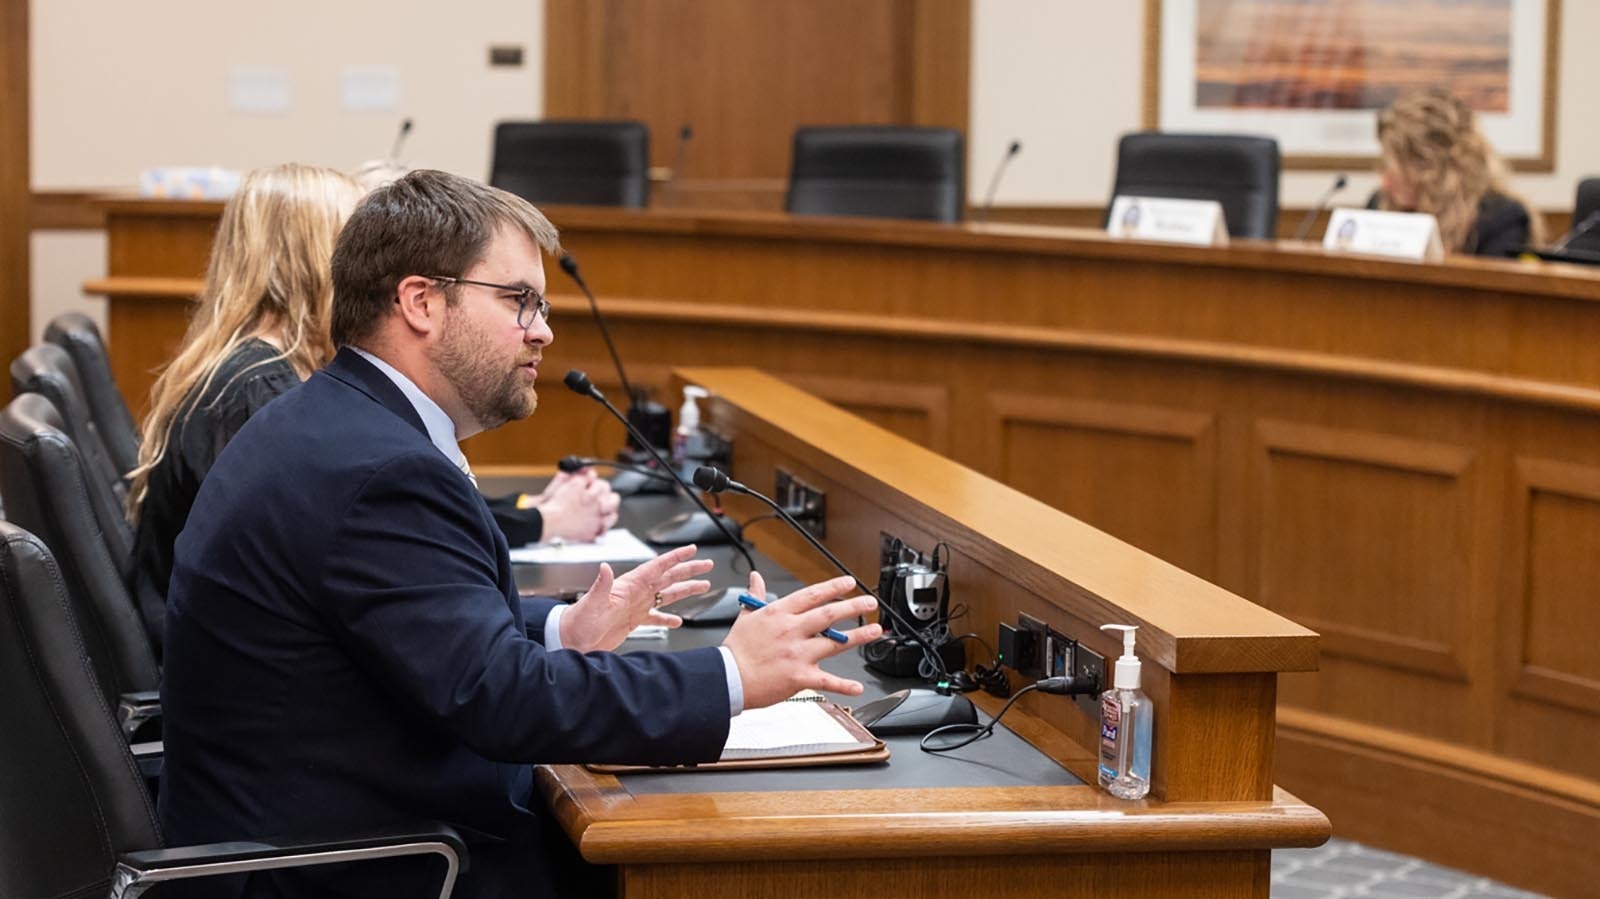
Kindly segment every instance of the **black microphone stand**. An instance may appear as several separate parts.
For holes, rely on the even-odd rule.
[[[590,380],[584,372],[574,369],[567,372],[563,383],[573,392],[597,401],[634,436],[657,463],[701,510],[686,516],[683,522],[674,524],[673,529],[696,522],[695,516],[703,514],[716,529],[702,528],[702,536],[719,532],[743,556],[753,573],[758,567],[742,540],[737,525],[725,516],[715,513],[683,478],[635,428]],[[704,625],[727,624],[736,618],[740,609],[737,599],[743,588],[732,587],[718,593],[714,591],[706,596],[715,597],[703,605],[696,597],[683,601],[694,604],[682,612],[675,611],[686,623]],[[699,540],[697,545],[719,545],[722,540]],[[777,598],[769,594],[768,600]]]

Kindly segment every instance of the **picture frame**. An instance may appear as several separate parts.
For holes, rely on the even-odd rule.
[[[1561,0],[1204,0],[1145,0],[1143,127],[1165,131],[1261,134],[1279,140],[1285,168],[1337,170],[1372,168],[1377,157],[1376,113],[1400,91],[1419,84],[1446,84],[1474,105],[1481,130],[1514,171],[1553,172]]]

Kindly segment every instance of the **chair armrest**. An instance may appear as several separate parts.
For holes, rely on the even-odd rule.
[[[404,856],[439,855],[447,864],[439,899],[449,899],[458,874],[467,867],[467,849],[457,832],[444,825],[428,825],[401,832],[385,831],[329,841],[305,841],[281,840],[225,842],[119,854],[112,882],[111,899],[134,899],[158,884],[185,879],[327,864],[365,861]]]
[[[158,691],[141,691],[120,694],[118,706],[118,720],[125,737],[131,737],[139,727],[147,721],[157,718],[161,715],[160,695]]]

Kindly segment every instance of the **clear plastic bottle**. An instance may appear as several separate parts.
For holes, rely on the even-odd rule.
[[[1123,636],[1125,654],[1116,661],[1113,687],[1101,693],[1101,726],[1099,772],[1099,784],[1117,798],[1133,800],[1144,798],[1150,790],[1150,766],[1153,722],[1152,705],[1148,697],[1140,691],[1141,663],[1134,653],[1136,625],[1103,625],[1102,630],[1120,631]]]
[[[686,478],[692,478],[694,469],[703,463],[708,454],[706,438],[700,427],[700,411],[696,400],[708,398],[709,392],[699,386],[687,385],[684,389],[684,401],[679,411],[678,424],[673,436],[671,451],[671,458],[674,465]]]

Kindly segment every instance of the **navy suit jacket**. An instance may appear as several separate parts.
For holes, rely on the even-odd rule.
[[[729,715],[725,669],[718,650],[620,655],[546,650],[525,628],[504,538],[474,486],[429,440],[413,407],[387,376],[346,349],[330,365],[253,416],[218,458],[203,484],[177,547],[166,622],[167,651],[162,692],[166,762],[158,806],[169,843],[348,832],[433,820],[460,827],[471,840],[515,840],[533,821],[530,763],[687,763],[715,759],[727,737]],[[457,895],[512,894],[540,861],[523,853],[474,852],[471,871]],[[285,888],[255,880],[245,891],[274,896]],[[346,888],[357,895],[382,887],[355,879]],[[528,609],[539,623],[551,607],[546,601]]]

